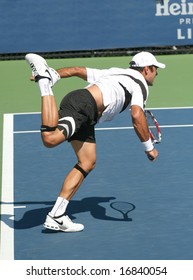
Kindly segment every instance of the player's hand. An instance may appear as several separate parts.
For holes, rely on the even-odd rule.
[[[150,161],[155,161],[158,156],[158,152],[155,148],[151,151],[147,151],[145,152],[147,156]]]

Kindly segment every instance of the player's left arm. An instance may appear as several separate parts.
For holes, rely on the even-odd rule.
[[[61,78],[76,77],[78,77],[84,80],[87,80],[87,71],[86,67],[78,66],[74,66],[76,67],[66,67],[58,69],[57,70],[57,71]]]
[[[104,69],[97,69],[85,67],[77,66],[75,67],[67,67],[59,69],[57,71],[62,79],[63,78],[73,77],[75,76],[83,79],[90,83],[94,83],[95,82],[102,76],[106,75],[108,72],[108,70]]]
[[[61,78],[76,77],[78,77],[90,83],[93,83],[97,81],[102,76],[106,75],[109,71],[108,69],[97,69],[85,67],[77,66],[73,67],[66,67],[58,69],[57,70],[57,71]]]

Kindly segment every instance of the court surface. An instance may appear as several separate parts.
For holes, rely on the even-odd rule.
[[[65,143],[53,149],[47,149],[42,145],[39,132],[40,122],[40,113],[20,114],[4,114],[3,157],[1,219],[1,259],[30,260],[187,260],[193,259],[193,204],[193,174],[192,170],[193,162],[192,152],[193,134],[193,108],[161,108],[152,110],[160,124],[162,132],[162,143],[156,146],[159,152],[159,159],[155,162],[150,162],[144,154],[143,149],[132,128],[130,118],[125,112],[113,121],[97,126],[96,136],[97,140],[97,165],[94,171],[88,176],[79,190],[73,198],[68,208],[68,212],[71,219],[84,224],[85,228],[83,232],[75,233],[69,233],[55,232],[44,229],[42,225],[58,194],[64,177],[77,161],[69,144]],[[130,211],[126,220],[119,211],[112,208],[110,203],[115,202],[127,202]]]

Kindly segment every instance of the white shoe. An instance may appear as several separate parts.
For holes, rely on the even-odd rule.
[[[42,57],[38,55],[33,53],[30,53],[25,56],[26,61],[28,62],[32,70],[32,74],[35,78],[35,80],[37,83],[39,79],[44,78],[48,78],[50,81],[50,85],[53,86],[59,79],[60,81],[60,76],[54,69],[49,67],[47,64],[46,60]]]
[[[84,225],[76,223],[73,223],[70,218],[66,215],[62,215],[62,216],[55,218],[57,217],[52,217],[48,214],[46,218],[46,220],[44,224],[44,227],[49,229],[58,231],[60,230],[66,232],[78,232],[83,230],[84,229]]]

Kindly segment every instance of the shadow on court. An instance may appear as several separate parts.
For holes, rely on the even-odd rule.
[[[117,218],[106,214],[106,207],[99,204],[102,203],[108,203],[107,206],[108,208],[110,201],[117,199],[114,197],[89,197],[81,200],[72,200],[68,207],[68,215],[72,220],[76,219],[75,215],[80,213],[89,212],[92,217],[96,219],[102,220],[117,221],[132,221],[132,219],[127,217],[123,213],[122,218]],[[24,201],[22,202],[18,202],[14,203],[14,206],[33,206],[41,204],[44,205],[49,205],[49,207],[36,208],[25,211],[21,219],[13,221],[13,217],[9,215],[1,215],[1,220],[5,222],[8,226],[13,228],[17,230],[22,229],[26,229],[36,227],[43,224],[45,220],[46,215],[51,209],[54,204],[54,201],[39,201],[35,202],[31,201]],[[129,205],[133,205],[133,210],[135,207],[132,203],[125,202]],[[120,213],[120,209],[113,209],[116,210]],[[42,231],[47,233],[49,231]]]

